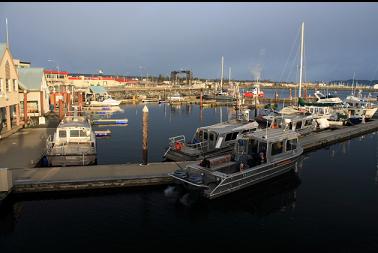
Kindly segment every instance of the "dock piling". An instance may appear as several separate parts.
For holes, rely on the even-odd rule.
[[[148,117],[149,111],[146,105],[145,105],[143,109],[143,123],[142,121],[143,127],[143,142],[142,149],[143,165],[147,165],[148,163]]]

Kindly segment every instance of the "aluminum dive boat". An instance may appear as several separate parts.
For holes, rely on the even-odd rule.
[[[168,175],[174,178],[176,184],[183,186],[186,190],[199,192],[205,198],[213,199],[250,186],[288,172],[293,169],[296,162],[303,153],[303,149],[298,140],[299,134],[291,130],[275,129],[267,129],[250,133],[246,133],[238,138],[233,154],[229,154],[212,158],[207,158],[188,165],[184,169],[179,169]]]

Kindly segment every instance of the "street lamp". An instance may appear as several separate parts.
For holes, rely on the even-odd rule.
[[[57,77],[57,81],[59,77],[60,71],[59,64],[54,60],[48,59],[49,62],[53,62],[56,63],[56,67],[58,71]],[[58,90],[60,91],[60,84],[58,80]]]

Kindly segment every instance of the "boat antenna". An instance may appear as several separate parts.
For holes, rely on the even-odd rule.
[[[222,88],[223,84],[223,76],[224,72],[223,74],[224,70],[224,58],[222,55],[221,62],[221,78],[220,83],[221,93],[223,90],[223,86]]]
[[[354,97],[354,83],[355,75],[355,71],[353,75],[352,86],[352,94]]]
[[[299,86],[298,97],[301,97],[301,87],[302,83],[303,67],[303,57],[304,41],[304,22],[302,22],[301,29],[301,44],[300,53],[301,51],[300,60],[300,75]]]

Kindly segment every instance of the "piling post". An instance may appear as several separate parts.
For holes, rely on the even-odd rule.
[[[59,118],[62,119],[63,119],[63,115],[64,117],[63,112],[63,100],[61,99],[59,99]]]
[[[82,93],[80,90],[78,93],[78,99],[79,111],[82,111]]]
[[[23,103],[24,109],[24,123],[26,126],[28,117],[27,112],[27,92],[28,91],[24,90],[24,99]]]
[[[71,93],[68,89],[67,94],[67,111],[70,111],[71,103],[71,94],[69,93]]]
[[[256,119],[257,115],[257,93],[255,96],[255,115],[254,115]]]
[[[201,88],[200,97],[200,106],[202,109],[203,105],[203,91]]]
[[[43,91],[40,91],[40,111],[42,117],[44,113],[44,96]]]
[[[148,163],[148,119],[149,111],[146,105],[145,105],[143,109],[143,120],[142,125],[143,123],[143,140],[142,149],[143,165],[147,165]]]

